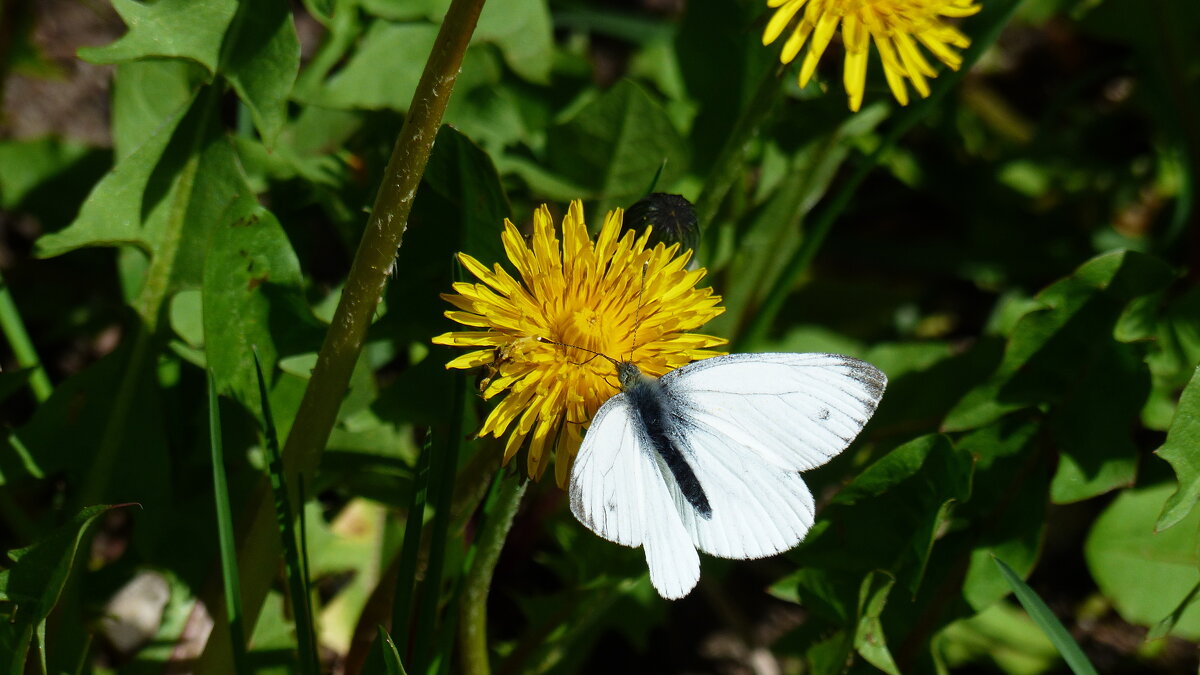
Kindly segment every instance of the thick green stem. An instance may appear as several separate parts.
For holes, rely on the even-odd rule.
[[[463,671],[469,675],[490,675],[490,667],[487,636],[487,600],[494,571],[501,551],[527,485],[527,481],[514,478],[501,478],[495,502],[483,525],[476,547],[475,557],[466,576],[460,603],[460,643]]]
[[[483,0],[454,0],[450,6],[415,94],[385,173],[374,207],[351,268],[332,322],[284,449],[284,461],[289,470],[309,473],[315,468],[331,431],[370,324],[382,295],[390,269],[402,240],[416,192],[457,77],[464,55],[483,5]]]
[[[484,0],[452,0],[399,135],[333,319],[283,451],[284,470],[289,477],[314,472],[333,427],[368,328],[382,294],[396,252],[401,243],[414,198]],[[250,516],[241,540],[239,563],[243,585],[243,605],[247,628],[254,625],[277,564],[281,546],[276,534],[269,486],[262,480],[248,502]],[[228,630],[217,624],[197,670],[213,672],[227,668],[229,661]],[[218,624],[223,621],[224,608],[209,607]],[[306,475],[305,483],[312,484],[311,475]],[[220,604],[220,597],[210,599]]]

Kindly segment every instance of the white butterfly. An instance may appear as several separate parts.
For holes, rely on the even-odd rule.
[[[572,471],[570,486],[571,510],[578,520],[601,537],[624,546],[644,547],[652,584],[662,597],[676,600],[688,594],[700,579],[698,550],[723,558],[750,559],[781,553],[799,544],[814,523],[814,500],[799,472],[821,466],[848,446],[874,412],[886,386],[886,375],[866,362],[835,354],[766,353],[725,355],[695,362],[657,378],[646,376],[631,363],[616,363],[622,390],[601,406],[588,429]]]

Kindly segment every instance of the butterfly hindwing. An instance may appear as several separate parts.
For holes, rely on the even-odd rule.
[[[769,556],[795,547],[811,528],[815,516],[813,498],[799,471],[821,465],[847,447],[873,412],[886,383],[886,376],[869,364],[842,356],[822,354],[737,354],[700,361],[667,374],[660,380],[663,394],[675,416],[674,435],[711,503],[711,513],[706,517],[676,500],[683,521],[699,550],[721,557],[742,559]]]
[[[699,558],[689,533],[678,514],[661,461],[639,437],[634,414],[625,395],[619,394],[606,401],[593,419],[572,471],[570,487],[571,510],[578,520],[601,537],[622,545],[644,548],[652,583],[661,596],[673,599],[683,597],[694,587],[699,578]]]

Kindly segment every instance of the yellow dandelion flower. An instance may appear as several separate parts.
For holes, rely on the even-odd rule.
[[[446,367],[461,369],[487,366],[493,369],[482,394],[486,400],[506,392],[482,425],[478,435],[508,436],[504,458],[508,462],[529,438],[528,474],[537,480],[546,471],[551,448],[555,451],[557,484],[566,486],[572,461],[580,445],[584,430],[601,404],[620,390],[612,363],[574,346],[634,363],[645,373],[658,376],[693,361],[718,354],[710,349],[726,342],[721,338],[686,332],[697,328],[724,311],[710,288],[695,288],[706,270],[687,270],[690,251],[679,255],[679,245],[648,247],[649,227],[640,237],[629,231],[621,236],[622,210],[610,211],[594,243],[589,239],[580,202],[574,201],[563,221],[561,246],[549,211],[544,205],[534,213],[532,240],[527,244],[514,224],[506,220],[502,240],[508,257],[521,277],[520,282],[497,263],[491,270],[469,255],[459,253],[459,261],[480,283],[454,283],[454,293],[441,296],[460,311],[446,311],[446,317],[477,330],[444,333],[434,343],[475,349],[449,362]]]
[[[886,80],[894,96],[901,105],[908,104],[907,79],[922,98],[931,93],[927,80],[937,74],[918,46],[918,42],[950,68],[957,70],[963,60],[955,49],[969,46],[970,39],[943,19],[971,16],[982,8],[972,0],[768,0],[768,6],[776,9],[763,34],[763,45],[770,44],[781,35],[800,11],[804,12],[784,45],[780,58],[782,63],[790,63],[807,43],[808,49],[802,64],[799,79],[800,87],[806,86],[839,25],[845,50],[843,79],[851,110],[858,111],[863,100],[870,41],[873,40],[881,58]]]

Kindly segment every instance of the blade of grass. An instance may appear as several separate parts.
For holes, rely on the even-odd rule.
[[[407,675],[403,665],[396,646],[392,638],[382,626],[378,626],[379,642],[384,658],[384,663],[386,671],[388,675]]]
[[[930,97],[918,101],[903,112],[874,151],[862,161],[808,228],[803,243],[791,256],[758,311],[754,313],[745,331],[735,338],[733,352],[762,340],[797,282],[807,270],[835,222],[839,218],[861,184],[873,170],[883,156],[893,148],[900,139],[930,112],[953,86],[957,84],[998,37],[1000,32],[1022,0],[1008,0],[987,5],[975,25],[980,26],[979,36],[963,55],[963,62],[958,70],[943,73],[935,80]]]
[[[0,330],[8,340],[19,367],[32,369],[28,383],[38,403],[45,402],[51,395],[53,387],[41,363],[35,348],[26,330],[18,309],[6,281],[0,275]]]
[[[412,614],[412,602],[413,592],[416,582],[416,571],[427,496],[430,466],[433,452],[432,447],[432,432],[428,432],[418,462],[401,549],[393,606],[392,634],[399,636],[406,651],[409,644],[409,621]]]
[[[233,529],[233,520],[224,461],[218,396],[212,377],[210,372],[207,376],[208,392],[210,443],[222,576],[224,581],[226,608],[233,654],[235,673],[249,673],[242,615],[240,581],[237,565],[237,553]]]
[[[1028,614],[1047,636],[1075,675],[1098,675],[1095,669],[1065,628],[1032,588],[1027,585],[1011,568],[994,554],[992,558],[1006,581]]]
[[[289,487],[286,483],[278,440],[270,407],[268,393],[258,356],[255,350],[254,358],[259,389],[265,440],[269,456],[269,471],[272,489],[275,496],[276,516],[283,547],[287,582],[294,615],[299,656],[300,672],[305,675],[317,675],[320,671],[315,642],[315,635],[305,563],[295,524],[296,517],[292,508]],[[304,500],[301,492],[297,501],[302,509]]]
[[[462,435],[462,422],[465,405],[465,377],[455,374],[453,380],[451,414],[449,429],[444,439],[436,445],[441,447],[432,458],[430,476],[431,495],[435,507],[428,563],[421,591],[413,650],[414,656],[410,663],[415,673],[427,673],[430,662],[430,653],[433,646],[438,609],[442,594],[442,580],[454,487],[454,481]]]

